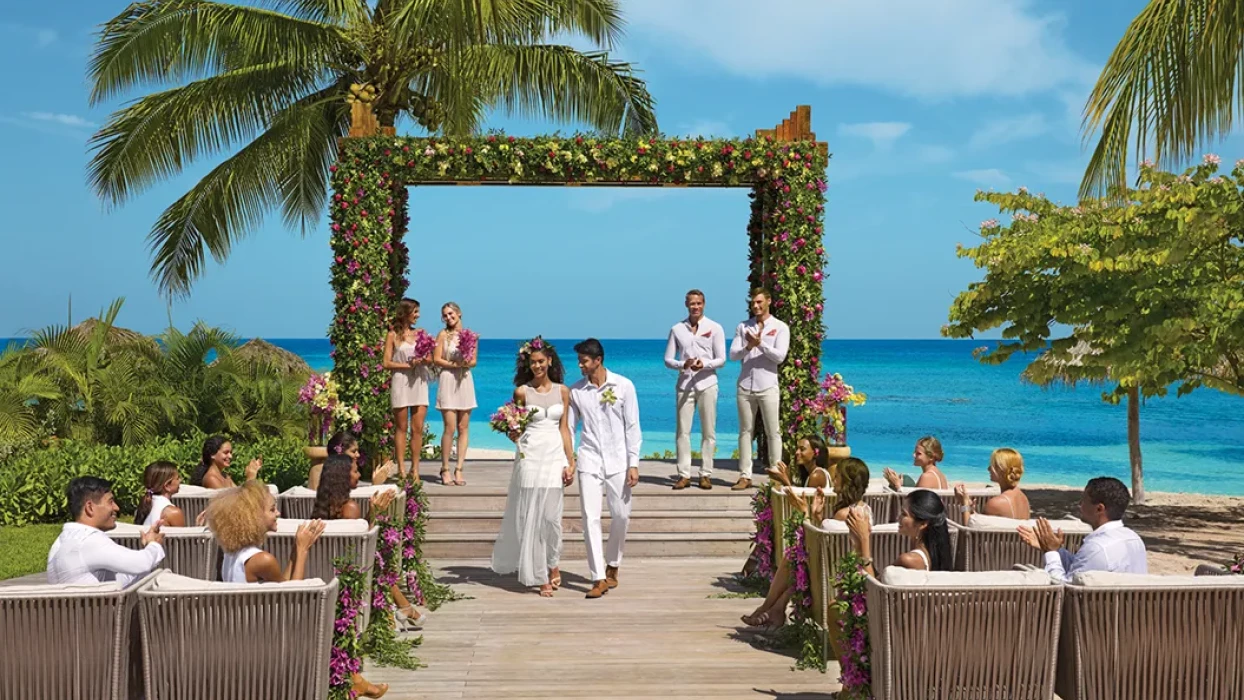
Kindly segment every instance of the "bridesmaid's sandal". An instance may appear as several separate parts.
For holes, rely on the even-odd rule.
[[[770,613],[767,611],[759,611],[748,615],[741,616],[741,620],[750,627],[760,627],[767,626],[770,621]]]
[[[447,486],[451,486],[455,485],[454,481],[450,477],[450,469],[442,469],[440,472],[440,476],[441,484]]]
[[[356,675],[352,687],[353,692],[357,697],[372,698],[379,698],[385,695],[389,688],[388,684],[373,684],[367,681],[360,675]]]
[[[413,604],[395,611],[395,617],[400,631],[417,631],[422,629],[427,616],[421,616]]]
[[[458,468],[455,472],[454,484],[460,486],[466,486],[467,483],[463,476],[463,470]]]

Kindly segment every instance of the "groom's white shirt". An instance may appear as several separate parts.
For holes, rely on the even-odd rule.
[[[581,420],[583,425],[577,457],[577,471],[607,476],[623,472],[629,467],[638,467],[642,437],[639,422],[639,413],[637,396],[633,383],[622,375],[607,371],[603,386],[597,387],[585,378],[571,386],[571,411],[570,422],[572,434]],[[611,389],[616,400],[612,405],[603,402],[606,392]]]

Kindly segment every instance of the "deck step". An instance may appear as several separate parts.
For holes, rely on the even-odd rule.
[[[627,535],[625,551],[626,557],[739,557],[741,561],[750,550],[751,536],[743,533],[666,532],[658,533],[632,532]],[[496,536],[477,533],[429,533],[423,545],[424,555],[431,559],[455,559],[490,558]],[[566,533],[563,540],[562,559],[581,559],[585,557],[585,546],[581,535]]]
[[[632,512],[667,511],[750,511],[752,492],[732,492],[723,489],[724,493],[706,492],[653,492],[635,493],[632,497]],[[458,493],[448,494],[443,490],[429,495],[429,508],[432,513],[504,511],[507,492],[495,489],[468,491],[464,488]],[[564,498],[564,512],[578,512],[580,508],[579,493],[567,493]]]
[[[628,532],[670,533],[674,532],[703,533],[713,532],[724,533],[744,533],[752,531],[753,523],[751,511],[725,510],[701,510],[645,511],[632,511]],[[456,534],[477,533],[495,535],[499,532],[503,513],[496,511],[451,511],[439,513],[433,512],[427,524],[427,533],[432,534]],[[582,521],[578,511],[565,510],[563,520],[563,533],[581,533]],[[602,526],[607,530],[610,520],[606,510]]]

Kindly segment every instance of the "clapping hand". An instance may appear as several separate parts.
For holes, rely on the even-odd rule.
[[[959,483],[954,488],[954,494],[958,503],[963,506],[971,506],[971,500],[967,492],[966,484]]]
[[[853,539],[859,544],[869,540],[871,533],[871,524],[863,509],[853,506],[849,510],[846,520],[846,524],[850,532]]]
[[[1046,552],[1056,552],[1064,546],[1064,533],[1060,530],[1055,530],[1045,518],[1037,518],[1035,530],[1022,525],[1017,530],[1022,540],[1031,546]]]
[[[310,550],[310,549],[319,538],[324,531],[325,526],[322,520],[315,519],[298,526],[295,537],[296,546],[297,550],[304,553]]]
[[[371,508],[373,512],[377,512],[385,510],[393,501],[396,495],[396,489],[386,489],[375,493],[371,496]]]
[[[372,477],[372,481],[373,485],[383,484],[397,469],[396,464],[391,460],[387,460],[384,464],[373,470]]]
[[[142,533],[140,539],[140,544],[144,547],[153,542],[163,544],[164,540],[164,536],[159,529],[163,522],[161,519],[155,523],[148,531]]]
[[[810,513],[815,520],[819,521],[824,519],[826,500],[826,495],[822,487],[818,486],[814,492]]]
[[[695,358],[692,363],[691,369],[697,371],[702,370],[704,367],[703,361],[699,358]]]
[[[792,484],[788,474],[788,469],[784,462],[779,461],[767,470],[767,474],[774,480],[787,487],[791,486]]]
[[[262,457],[258,457],[251,460],[245,471],[245,477],[248,481],[257,478],[258,472],[262,469],[263,463]]]
[[[883,472],[884,477],[892,489],[899,490],[901,487],[902,480],[899,474],[892,469],[887,467]]]
[[[759,346],[761,340],[761,336],[763,328],[763,323],[757,329],[755,333],[747,332],[745,334],[747,349],[753,349]]]

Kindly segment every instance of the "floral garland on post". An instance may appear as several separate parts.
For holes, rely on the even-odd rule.
[[[780,371],[781,421],[791,436],[802,433],[803,423],[818,419],[814,408],[805,403],[817,395],[823,325],[825,252],[822,241],[828,155],[811,142],[780,142],[769,136],[743,139],[614,138],[583,134],[561,137],[519,138],[497,133],[448,139],[383,136],[343,139],[338,162],[332,166],[331,236],[334,319],[329,331],[342,400],[361,411],[365,454],[375,454],[392,429],[383,429],[390,412],[384,392],[390,375],[379,365],[387,321],[406,287],[409,254],[400,243],[407,224],[406,186],[424,183],[465,182],[531,183],[628,182],[651,184],[750,186],[754,187],[751,226],[752,283],[772,291],[773,313],[791,327],[790,352]]]
[[[752,579],[766,590],[774,575],[776,564],[773,537],[772,484],[767,482],[758,489],[751,502],[755,531],[752,538],[753,546],[749,570],[745,579]]]
[[[395,607],[390,588],[398,583],[401,557],[401,529],[389,513],[375,515],[374,522],[379,529],[373,574],[372,611],[368,626],[363,635],[362,646],[364,653],[379,664],[414,670],[420,666],[419,661],[410,654],[412,648],[421,642],[421,637],[412,641],[398,640],[396,636]]]
[[[834,580],[834,586],[837,593],[834,605],[838,614],[840,647],[842,656],[839,661],[841,674],[839,680],[842,687],[839,697],[843,700],[865,700],[871,697],[871,677],[870,642],[868,633],[867,602],[865,587],[866,576],[862,567],[862,559],[854,551],[840,559]]]
[[[362,612],[366,573],[360,570],[346,557],[340,557],[333,562],[339,587],[330,658],[330,685],[329,700],[353,700],[352,676],[361,670],[362,651],[357,620]]]
[[[795,509],[784,523],[784,555],[793,577],[791,601],[792,611],[790,622],[787,626],[789,638],[799,650],[799,659],[795,666],[800,669],[817,669],[823,672],[827,666],[823,655],[820,637],[820,628],[812,618],[813,601],[811,591],[807,549],[805,543],[803,526],[805,514]]]
[[[426,524],[428,517],[428,501],[421,484],[408,480],[405,486],[406,500],[405,522],[403,526],[402,565],[407,590],[417,604],[435,610],[446,602],[463,598],[446,585],[437,582],[422,552],[422,544],[426,535]]]

